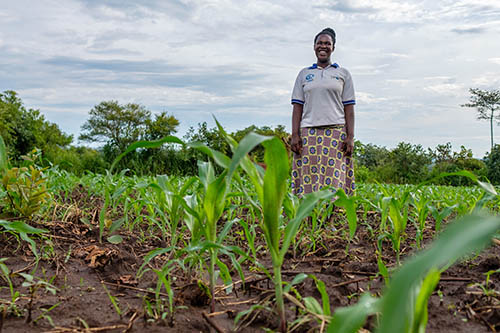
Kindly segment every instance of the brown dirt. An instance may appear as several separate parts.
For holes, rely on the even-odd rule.
[[[90,201],[82,192],[73,195],[73,200],[67,200],[59,209],[69,210],[61,221],[32,223],[36,226],[47,228],[51,233],[44,239],[37,239],[38,248],[43,256],[37,266],[32,254],[25,242],[19,243],[12,235],[0,234],[0,258],[10,258],[4,263],[15,273],[12,279],[15,287],[22,295],[15,305],[24,313],[20,318],[6,313],[0,332],[82,332],[86,326],[100,332],[208,332],[214,329],[202,315],[209,312],[208,298],[198,286],[197,278],[203,280],[203,276],[190,276],[179,268],[172,272],[176,311],[173,320],[153,320],[145,315],[144,299],[155,299],[150,291],[156,288],[156,277],[150,270],[139,280],[136,275],[145,255],[160,245],[161,241],[140,237],[136,234],[121,232],[125,242],[115,245],[105,242],[99,244],[96,212],[103,203],[98,197]],[[328,292],[332,309],[355,303],[362,293],[369,291],[373,294],[380,294],[384,284],[383,278],[377,276],[378,268],[375,254],[376,242],[366,225],[377,227],[377,215],[368,215],[350,245],[345,239],[346,225],[342,216],[338,215],[323,228],[317,248],[312,249],[310,239],[306,237],[298,240],[296,251],[290,251],[283,270],[284,281],[291,281],[299,272],[311,273],[324,282]],[[491,332],[500,329],[500,310],[498,292],[487,295],[475,284],[485,283],[485,273],[500,268],[500,245],[494,245],[480,254],[453,266],[443,273],[441,281],[430,299],[427,332]],[[232,293],[220,292],[216,294],[216,314],[209,318],[225,332],[234,331],[234,316],[253,305],[271,298],[273,294],[273,283],[249,264],[244,267],[246,284],[237,283]],[[247,326],[238,328],[237,332],[262,332],[264,327],[276,330],[279,320],[271,311],[260,311]],[[31,297],[28,289],[22,286],[21,272],[30,273],[53,283],[58,289],[55,296],[41,288]],[[301,296],[314,296],[321,303],[321,298],[311,278],[295,287]],[[416,249],[414,238],[415,230],[409,222],[407,239],[403,247],[403,257]],[[384,246],[384,260],[390,267],[395,265],[395,257],[388,241]],[[299,312],[295,305],[286,301],[288,322],[296,319]],[[311,321],[299,328],[298,332],[319,331],[321,326],[315,321]],[[10,298],[6,282],[0,278],[0,299],[4,301]],[[271,268],[268,254],[262,249],[259,259],[264,266]],[[489,289],[498,290],[500,273],[491,277]],[[116,298],[122,313],[118,315],[104,287]],[[151,267],[161,267],[165,257],[159,257],[151,262]],[[55,304],[59,305],[48,312],[54,326],[41,314]],[[372,332],[376,318],[371,318],[364,328]],[[27,324],[26,319],[30,301],[33,321]],[[430,242],[433,233],[430,229],[426,231],[424,244]],[[239,281],[238,274],[233,274],[233,282]],[[234,243],[244,243],[234,238]],[[53,215],[61,216],[59,211]]]

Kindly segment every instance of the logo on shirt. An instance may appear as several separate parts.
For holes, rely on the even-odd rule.
[[[305,77],[306,81],[310,82],[313,81],[314,77],[314,74],[309,74]]]
[[[331,78],[332,79],[340,80],[341,79],[337,76],[332,75]]]

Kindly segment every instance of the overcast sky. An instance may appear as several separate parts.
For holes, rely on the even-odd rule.
[[[77,136],[92,107],[104,100],[140,103],[154,113],[168,111],[181,121],[178,135],[183,136],[188,128],[204,121],[214,127],[213,113],[230,132],[253,124],[273,126],[282,124],[291,129],[291,92],[298,70],[314,63],[313,36],[325,27],[332,27],[337,33],[337,45],[331,59],[351,72],[356,90],[356,138],[362,141],[392,148],[402,141],[434,148],[439,143],[452,142],[455,151],[462,145],[472,149],[476,157],[482,157],[490,146],[489,122],[476,120],[476,110],[459,107],[469,99],[468,88],[500,89],[500,0],[425,0],[421,1],[363,0],[202,1],[190,0],[64,0],[14,1],[0,0],[0,91],[16,90],[28,108],[40,109],[47,119],[58,124],[63,131]],[[495,141],[500,144],[500,126],[495,125]]]

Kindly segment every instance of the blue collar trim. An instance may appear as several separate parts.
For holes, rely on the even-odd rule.
[[[317,69],[318,67],[317,63],[315,63],[311,66],[307,68],[309,69]],[[334,64],[329,65],[335,68],[339,68],[339,65],[336,63],[332,63]]]

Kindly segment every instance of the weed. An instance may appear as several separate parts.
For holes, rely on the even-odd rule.
[[[24,273],[19,273],[25,280],[21,285],[29,289],[29,300],[27,308],[28,314],[26,320],[27,323],[31,323],[32,319],[33,302],[35,297],[36,292],[42,287],[46,292],[49,292],[55,295],[58,289],[48,281],[43,280],[45,279],[38,278],[32,275]]]
[[[12,314],[18,317],[22,316],[22,311],[18,308],[17,301],[20,299],[21,295],[18,290],[14,290],[14,286],[10,277],[10,269],[6,266],[5,262],[8,258],[0,258],[0,270],[4,279],[7,283],[9,288],[10,294],[10,300],[6,301],[2,301],[2,303],[6,303],[2,310],[2,317],[4,317],[8,314]]]

